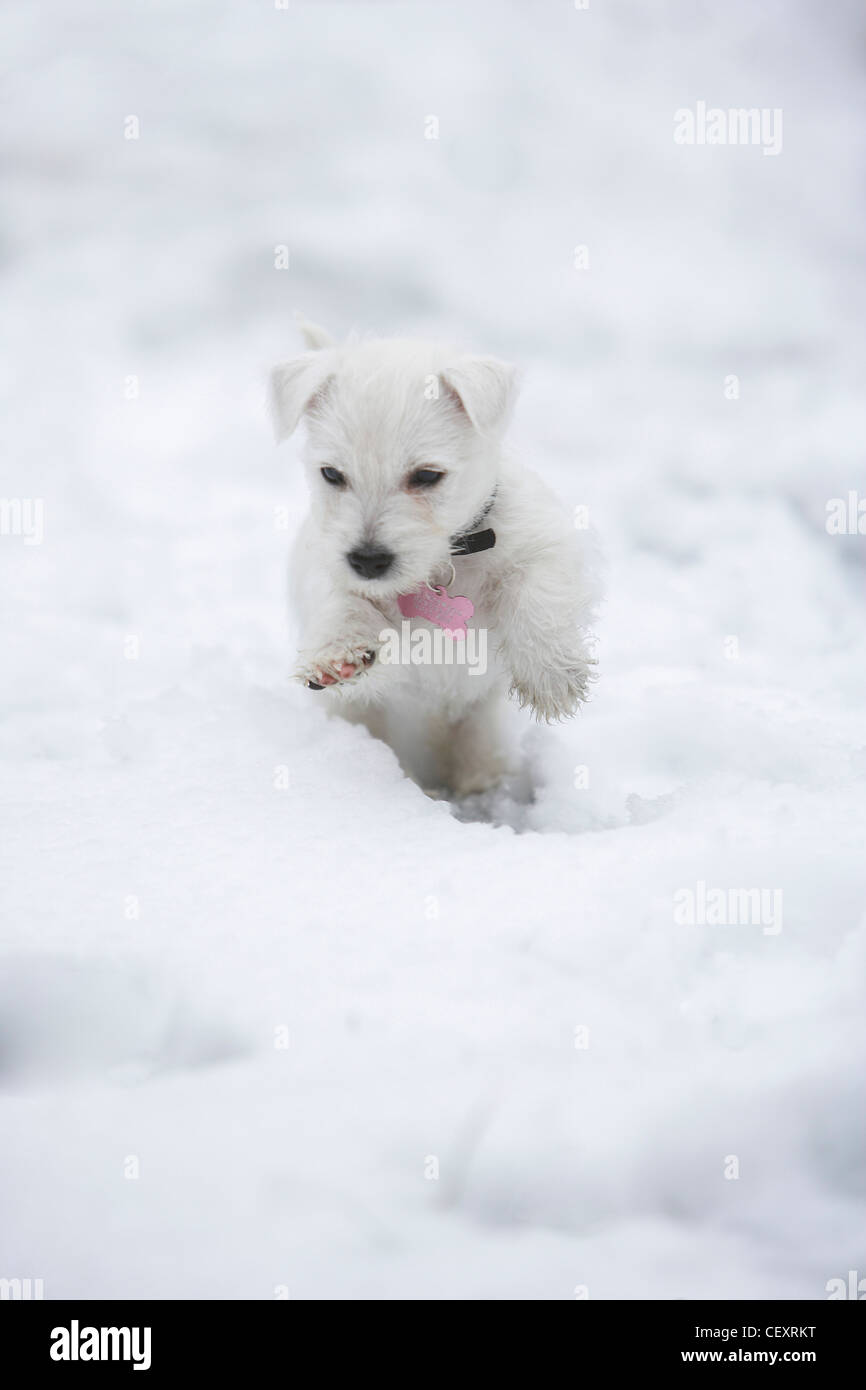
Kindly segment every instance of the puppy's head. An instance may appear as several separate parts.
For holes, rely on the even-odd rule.
[[[514,397],[514,369],[495,359],[462,356],[437,345],[389,340],[334,346],[320,329],[304,324],[305,337],[312,350],[273,369],[272,400],[278,439],[288,438],[303,417],[307,426],[306,462],[320,541],[319,562],[326,566],[335,585],[374,599],[409,592],[448,567],[451,536],[465,530],[481,512],[496,486],[500,443]]]

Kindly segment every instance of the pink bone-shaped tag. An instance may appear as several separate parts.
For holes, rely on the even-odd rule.
[[[406,595],[399,595],[397,600],[400,611],[407,618],[419,616],[439,626],[452,638],[466,638],[466,621],[474,614],[474,604],[465,596],[450,596],[444,588],[431,589],[425,585],[413,593]]]

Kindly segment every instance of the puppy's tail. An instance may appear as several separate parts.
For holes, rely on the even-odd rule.
[[[300,312],[296,310],[295,319],[307,347],[314,350],[324,349],[334,345],[334,341],[325,329],[307,320]]]

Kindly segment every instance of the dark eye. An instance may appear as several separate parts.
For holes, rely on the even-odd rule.
[[[328,466],[324,466],[320,470],[323,477],[329,484],[335,487],[344,487],[346,484],[346,479],[343,473],[338,469]]]
[[[409,475],[408,484],[409,488],[422,490],[431,488],[437,485],[444,475],[441,471],[429,468],[420,468],[415,470]]]

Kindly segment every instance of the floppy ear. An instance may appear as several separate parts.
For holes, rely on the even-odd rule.
[[[325,329],[307,320],[300,312],[296,311],[295,320],[308,348],[314,350],[318,350],[334,346],[334,341]]]
[[[272,371],[270,381],[270,398],[276,436],[278,443],[289,437],[295,430],[302,416],[323,393],[333,373],[333,361],[330,353],[314,351],[278,365]]]
[[[441,373],[442,378],[473,425],[482,434],[500,434],[507,424],[517,392],[515,369],[509,364],[494,358],[467,357],[458,360],[454,365]]]

